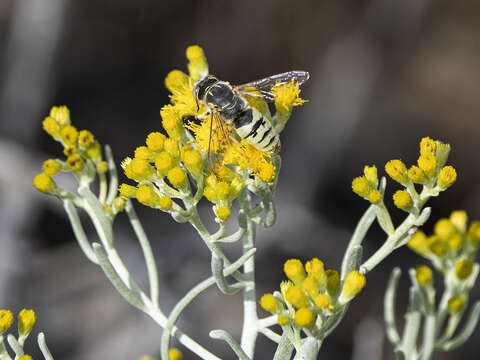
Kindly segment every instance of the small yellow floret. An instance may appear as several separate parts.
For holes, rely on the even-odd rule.
[[[333,269],[328,269],[326,270],[327,280],[327,290],[329,294],[333,297],[337,295],[340,289],[340,277],[339,272]]]
[[[366,284],[366,279],[364,275],[360,273],[356,270],[354,270],[347,275],[344,282],[339,300],[340,303],[344,303],[348,302],[352,299],[363,289]]]
[[[432,139],[428,137],[425,137],[421,139],[420,144],[420,154],[423,155],[431,154],[435,154],[436,146],[436,142]]]
[[[407,245],[409,248],[420,254],[425,254],[429,252],[430,250],[428,241],[427,237],[424,232],[420,231],[417,231],[411,238],[408,242]]]
[[[415,268],[415,277],[420,286],[430,286],[432,283],[433,276],[432,271],[430,268],[424,265],[421,265]]]
[[[176,106],[170,104],[161,108],[160,113],[162,120],[162,125],[163,127],[171,138],[178,138],[181,134],[183,125],[182,116],[183,118],[182,112],[188,110],[189,104],[185,105],[183,108],[178,105]],[[189,87],[184,87],[182,91],[175,90],[174,93],[177,94],[177,100],[181,99],[185,102],[191,103],[192,94],[189,93]],[[186,105],[187,109],[184,109]],[[183,96],[180,94],[184,94]]]
[[[435,223],[434,230],[435,235],[437,235],[440,239],[445,240],[446,240],[454,234],[455,234],[456,230],[454,226],[450,221],[450,220],[445,218],[439,220]]]
[[[467,279],[472,273],[473,269],[473,262],[467,259],[464,259],[459,261],[456,265],[455,269],[455,273],[458,279],[463,280]]]
[[[440,171],[438,177],[438,185],[441,189],[445,189],[449,187],[455,182],[457,177],[457,173],[454,167],[450,166],[444,166]]]
[[[257,175],[260,181],[265,182],[272,182],[275,178],[276,173],[276,169],[274,165],[272,163],[268,162],[264,162],[260,164]]]
[[[65,106],[53,106],[50,111],[50,116],[55,119],[62,128],[66,126],[70,125],[70,113],[69,109]]]
[[[164,151],[160,152],[155,158],[155,165],[158,171],[161,175],[166,175],[166,174],[174,165],[174,160],[171,156],[171,155]]]
[[[95,139],[93,134],[90,131],[86,130],[81,130],[78,136],[78,142],[79,146],[84,147],[82,148],[87,148],[94,143]]]
[[[139,202],[144,205],[152,207],[155,207],[159,205],[159,201],[160,199],[151,186],[147,185],[140,185],[136,193],[136,197]]]
[[[408,181],[408,176],[407,169],[405,165],[401,160],[396,159],[388,161],[385,166],[385,170],[390,177],[401,184],[406,184]]]
[[[425,174],[423,170],[417,166],[414,165],[410,167],[410,168],[408,171],[408,178],[414,182],[415,183],[419,184],[423,184],[425,181]]]
[[[466,294],[461,294],[461,295],[454,297],[450,298],[447,303],[447,305],[448,309],[451,314],[457,314],[462,310],[465,308],[467,298]]]
[[[375,204],[375,205],[380,203],[382,199],[382,195],[379,190],[375,190],[371,192],[368,197],[369,197],[369,201],[373,204]]]
[[[136,196],[137,188],[133,186],[126,184],[121,184],[118,190],[121,196],[128,198],[135,198]]]
[[[167,75],[165,79],[165,85],[168,90],[173,93],[175,91],[179,91],[183,87],[188,85],[189,80],[188,75],[187,75],[183,72],[179,70],[171,70]]]
[[[294,284],[290,281],[286,280],[288,281],[282,281],[280,284],[280,290],[282,295],[285,300],[286,298],[286,293],[290,287],[292,287]]]
[[[432,253],[437,256],[440,257],[444,256],[447,250],[447,245],[445,241],[441,240],[438,236],[434,235],[428,238],[429,248]]]
[[[301,261],[297,259],[288,259],[284,264],[284,271],[286,275],[289,279],[293,281],[294,284],[299,284],[305,279],[306,275],[305,270]]]
[[[218,200],[225,200],[228,196],[230,191],[230,187],[227,182],[221,181],[214,186],[214,187],[216,194]]]
[[[295,106],[299,106],[305,103],[307,101],[299,97],[301,91],[297,82],[292,81],[292,82],[287,83],[273,88],[272,91],[275,97],[275,106],[277,110],[280,114],[286,114],[290,113]]]
[[[408,211],[412,208],[413,204],[412,198],[411,197],[409,193],[405,190],[398,190],[393,196],[394,205],[403,210]]]
[[[201,155],[199,151],[194,150],[190,150],[183,153],[182,159],[184,163],[190,172],[195,175],[199,175],[202,171],[203,167],[203,160]]]
[[[61,137],[60,130],[60,126],[56,120],[54,118],[50,117],[46,117],[42,123],[44,131],[46,132],[55,139],[60,139]]]
[[[365,176],[361,176],[356,178],[352,181],[352,188],[353,192],[362,197],[367,198],[371,190],[369,183]]]
[[[178,188],[182,187],[186,184],[186,180],[187,178],[185,173],[183,169],[177,166],[169,170],[167,174],[167,177],[170,182],[174,187]]]
[[[164,142],[164,150],[167,152],[175,159],[179,158],[180,154],[179,145],[178,141],[174,138],[166,138]]]
[[[227,220],[230,216],[231,212],[229,207],[227,206],[221,206],[217,209],[216,213],[219,219],[223,220],[223,221]]]
[[[306,295],[300,286],[295,285],[291,286],[290,286],[286,292],[285,300],[287,301],[294,306],[298,308],[308,306],[308,299]]]
[[[275,314],[280,312],[283,310],[283,306],[282,306],[280,301],[271,294],[266,294],[264,295],[263,295],[260,301],[260,306],[265,310],[271,313]]]
[[[145,179],[147,180],[151,178],[154,174],[154,169],[147,160],[144,160],[135,158],[130,161],[129,167],[132,173],[136,179]]]
[[[463,243],[463,239],[461,235],[459,234],[454,234],[454,235],[450,237],[447,241],[448,246],[451,251],[456,252],[459,250]]]
[[[33,360],[31,356],[26,354],[18,358],[18,360]]]
[[[118,196],[114,199],[112,206],[117,213],[124,210],[126,206],[127,203],[124,197]]]
[[[1,309],[0,312],[0,335],[8,329],[11,325],[13,321],[13,315],[11,311],[9,310]]]
[[[67,158],[66,163],[67,168],[72,171],[79,171],[83,169],[84,165],[84,163],[81,157],[76,155],[72,155]]]
[[[135,149],[134,156],[136,158],[144,160],[151,160],[152,158],[152,154],[150,150],[145,146],[140,146]]]
[[[43,173],[36,175],[33,180],[33,183],[36,189],[42,192],[49,194],[53,193],[56,191],[57,187],[56,183],[51,179],[51,177]]]
[[[18,315],[18,328],[19,334],[21,334],[26,335],[30,333],[36,321],[36,316],[34,311],[33,310],[23,309]]]
[[[301,285],[302,287],[305,291],[310,297],[311,298],[315,298],[318,294],[319,289],[318,288],[318,283],[314,277],[309,275],[304,280]]]
[[[278,325],[283,326],[284,326],[288,324],[289,324],[290,320],[290,318],[288,316],[284,315],[279,315],[277,321],[278,321]]]
[[[43,163],[42,168],[43,172],[47,175],[49,176],[53,176],[57,174],[62,168],[62,166],[60,162],[54,159],[48,159]]]
[[[171,198],[167,196],[162,196],[159,201],[159,205],[163,210],[167,211],[171,209],[173,202]]]
[[[97,167],[97,171],[99,174],[103,174],[107,172],[108,170],[108,163],[106,161],[102,161],[98,163],[96,167]]]
[[[169,360],[182,360],[182,354],[180,350],[176,348],[170,348],[168,354]]]
[[[306,328],[310,328],[314,325],[315,321],[315,316],[313,312],[308,308],[307,307],[303,307],[296,311],[295,316],[295,323],[300,326]]]
[[[97,141],[95,141],[87,148],[85,153],[87,157],[93,160],[97,160],[101,158],[101,147],[99,142]]]
[[[450,215],[450,220],[457,230],[463,233],[466,229],[466,225],[468,220],[468,217],[466,212],[462,210],[456,210],[458,211],[453,211]]]
[[[426,154],[420,156],[417,161],[419,168],[423,170],[426,176],[431,177],[435,176],[438,164],[437,160],[434,155],[430,154]]]
[[[194,45],[188,47],[186,51],[186,56],[189,61],[188,65],[187,65],[190,75],[195,82],[202,78],[208,75],[208,64],[203,50],[199,45]]]
[[[317,258],[314,258],[311,260],[305,263],[305,269],[309,276],[312,276],[318,283],[318,284],[323,286],[326,282],[326,275],[323,262]]]
[[[146,144],[149,150],[156,152],[159,152],[163,150],[164,146],[164,142],[166,139],[165,135],[159,132],[152,132],[147,136],[146,140]]]
[[[333,307],[332,305],[330,296],[326,294],[319,294],[315,299],[315,305],[323,309],[332,309]]]
[[[367,180],[372,188],[377,188],[378,184],[378,179],[377,170],[376,166],[365,166],[364,169],[364,175]]]
[[[76,144],[78,136],[78,132],[76,128],[72,125],[68,125],[61,130],[61,135],[62,139],[65,144],[66,145],[73,146]]]
[[[63,153],[68,157],[76,154],[77,152],[77,148],[73,146],[68,146],[64,148]]]

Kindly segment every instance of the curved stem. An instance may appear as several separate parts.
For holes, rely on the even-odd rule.
[[[45,360],[54,360],[54,359],[46,343],[45,336],[43,332],[40,332],[38,335],[37,339],[40,349]]]
[[[112,204],[117,194],[118,182],[118,174],[116,165],[114,160],[112,151],[110,145],[105,145],[105,153],[109,171],[109,185],[108,194],[106,200],[107,204]]]
[[[230,347],[235,353],[238,357],[239,360],[250,360],[250,358],[245,353],[240,346],[233,338],[229,333],[223,330],[212,330],[209,335],[213,338],[216,339],[224,340]]]

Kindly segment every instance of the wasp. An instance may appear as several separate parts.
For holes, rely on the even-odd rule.
[[[254,147],[266,153],[273,155],[279,155],[281,144],[279,135],[270,122],[261,111],[248,103],[248,97],[261,97],[268,101],[275,101],[275,95],[270,91],[275,87],[283,85],[292,81],[301,85],[309,79],[309,73],[304,71],[290,71],[247,83],[242,85],[232,86],[228,82],[219,80],[215,75],[208,75],[198,81],[194,86],[193,95],[197,102],[202,102],[208,110],[208,114],[212,114],[220,124],[225,123],[233,126],[238,136]]]

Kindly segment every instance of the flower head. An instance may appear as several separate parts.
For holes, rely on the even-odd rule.
[[[1,309],[0,312],[0,335],[8,329],[11,325],[13,321],[13,315],[11,311],[9,310]]]
[[[275,105],[278,112],[283,113],[290,113],[295,106],[300,106],[307,101],[299,97],[301,91],[297,82],[291,81],[291,82],[278,86],[276,86],[271,90],[275,97]]]
[[[27,335],[30,333],[36,321],[36,316],[34,311],[32,310],[23,309],[18,315],[18,330],[20,334]]]

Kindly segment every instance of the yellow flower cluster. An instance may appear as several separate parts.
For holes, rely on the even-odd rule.
[[[365,276],[357,271],[353,271],[347,275],[342,286],[339,274],[336,270],[330,269],[325,270],[323,262],[316,258],[314,258],[304,264],[299,259],[288,259],[284,265],[284,272],[289,280],[280,283],[280,293],[263,295],[260,301],[261,307],[268,312],[278,315],[278,323],[282,326],[289,324],[295,324],[303,328],[312,328],[315,324],[318,315],[329,316],[339,307],[350,301],[362,290],[366,283]]]
[[[417,161],[417,165],[412,165],[409,169],[401,160],[397,159],[388,161],[385,166],[386,173],[394,180],[404,186],[407,189],[397,191],[393,196],[393,201],[395,206],[405,211],[409,212],[414,208],[419,197],[415,189],[415,184],[421,184],[432,193],[437,193],[446,189],[452,185],[456,180],[457,174],[455,169],[451,166],[445,166],[450,150],[450,145],[425,137],[420,140],[420,155]],[[355,178],[352,183],[352,190],[357,194],[375,204],[379,204],[382,200],[381,194],[377,189],[378,181],[376,168],[366,166],[364,172],[364,176]]]
[[[55,106],[51,108],[50,115],[45,118],[43,122],[43,129],[64,147],[64,155],[68,158],[64,161],[56,159],[49,159],[44,162],[42,168],[43,172],[35,176],[34,181],[34,186],[40,191],[45,193],[54,194],[59,190],[51,177],[62,171],[70,171],[79,174],[84,170],[87,162],[90,161],[94,164],[98,173],[104,173],[108,170],[108,166],[106,162],[102,160],[101,147],[99,142],[95,140],[94,135],[88,130],[78,130],[75,126],[71,125],[69,109],[65,106]]]

